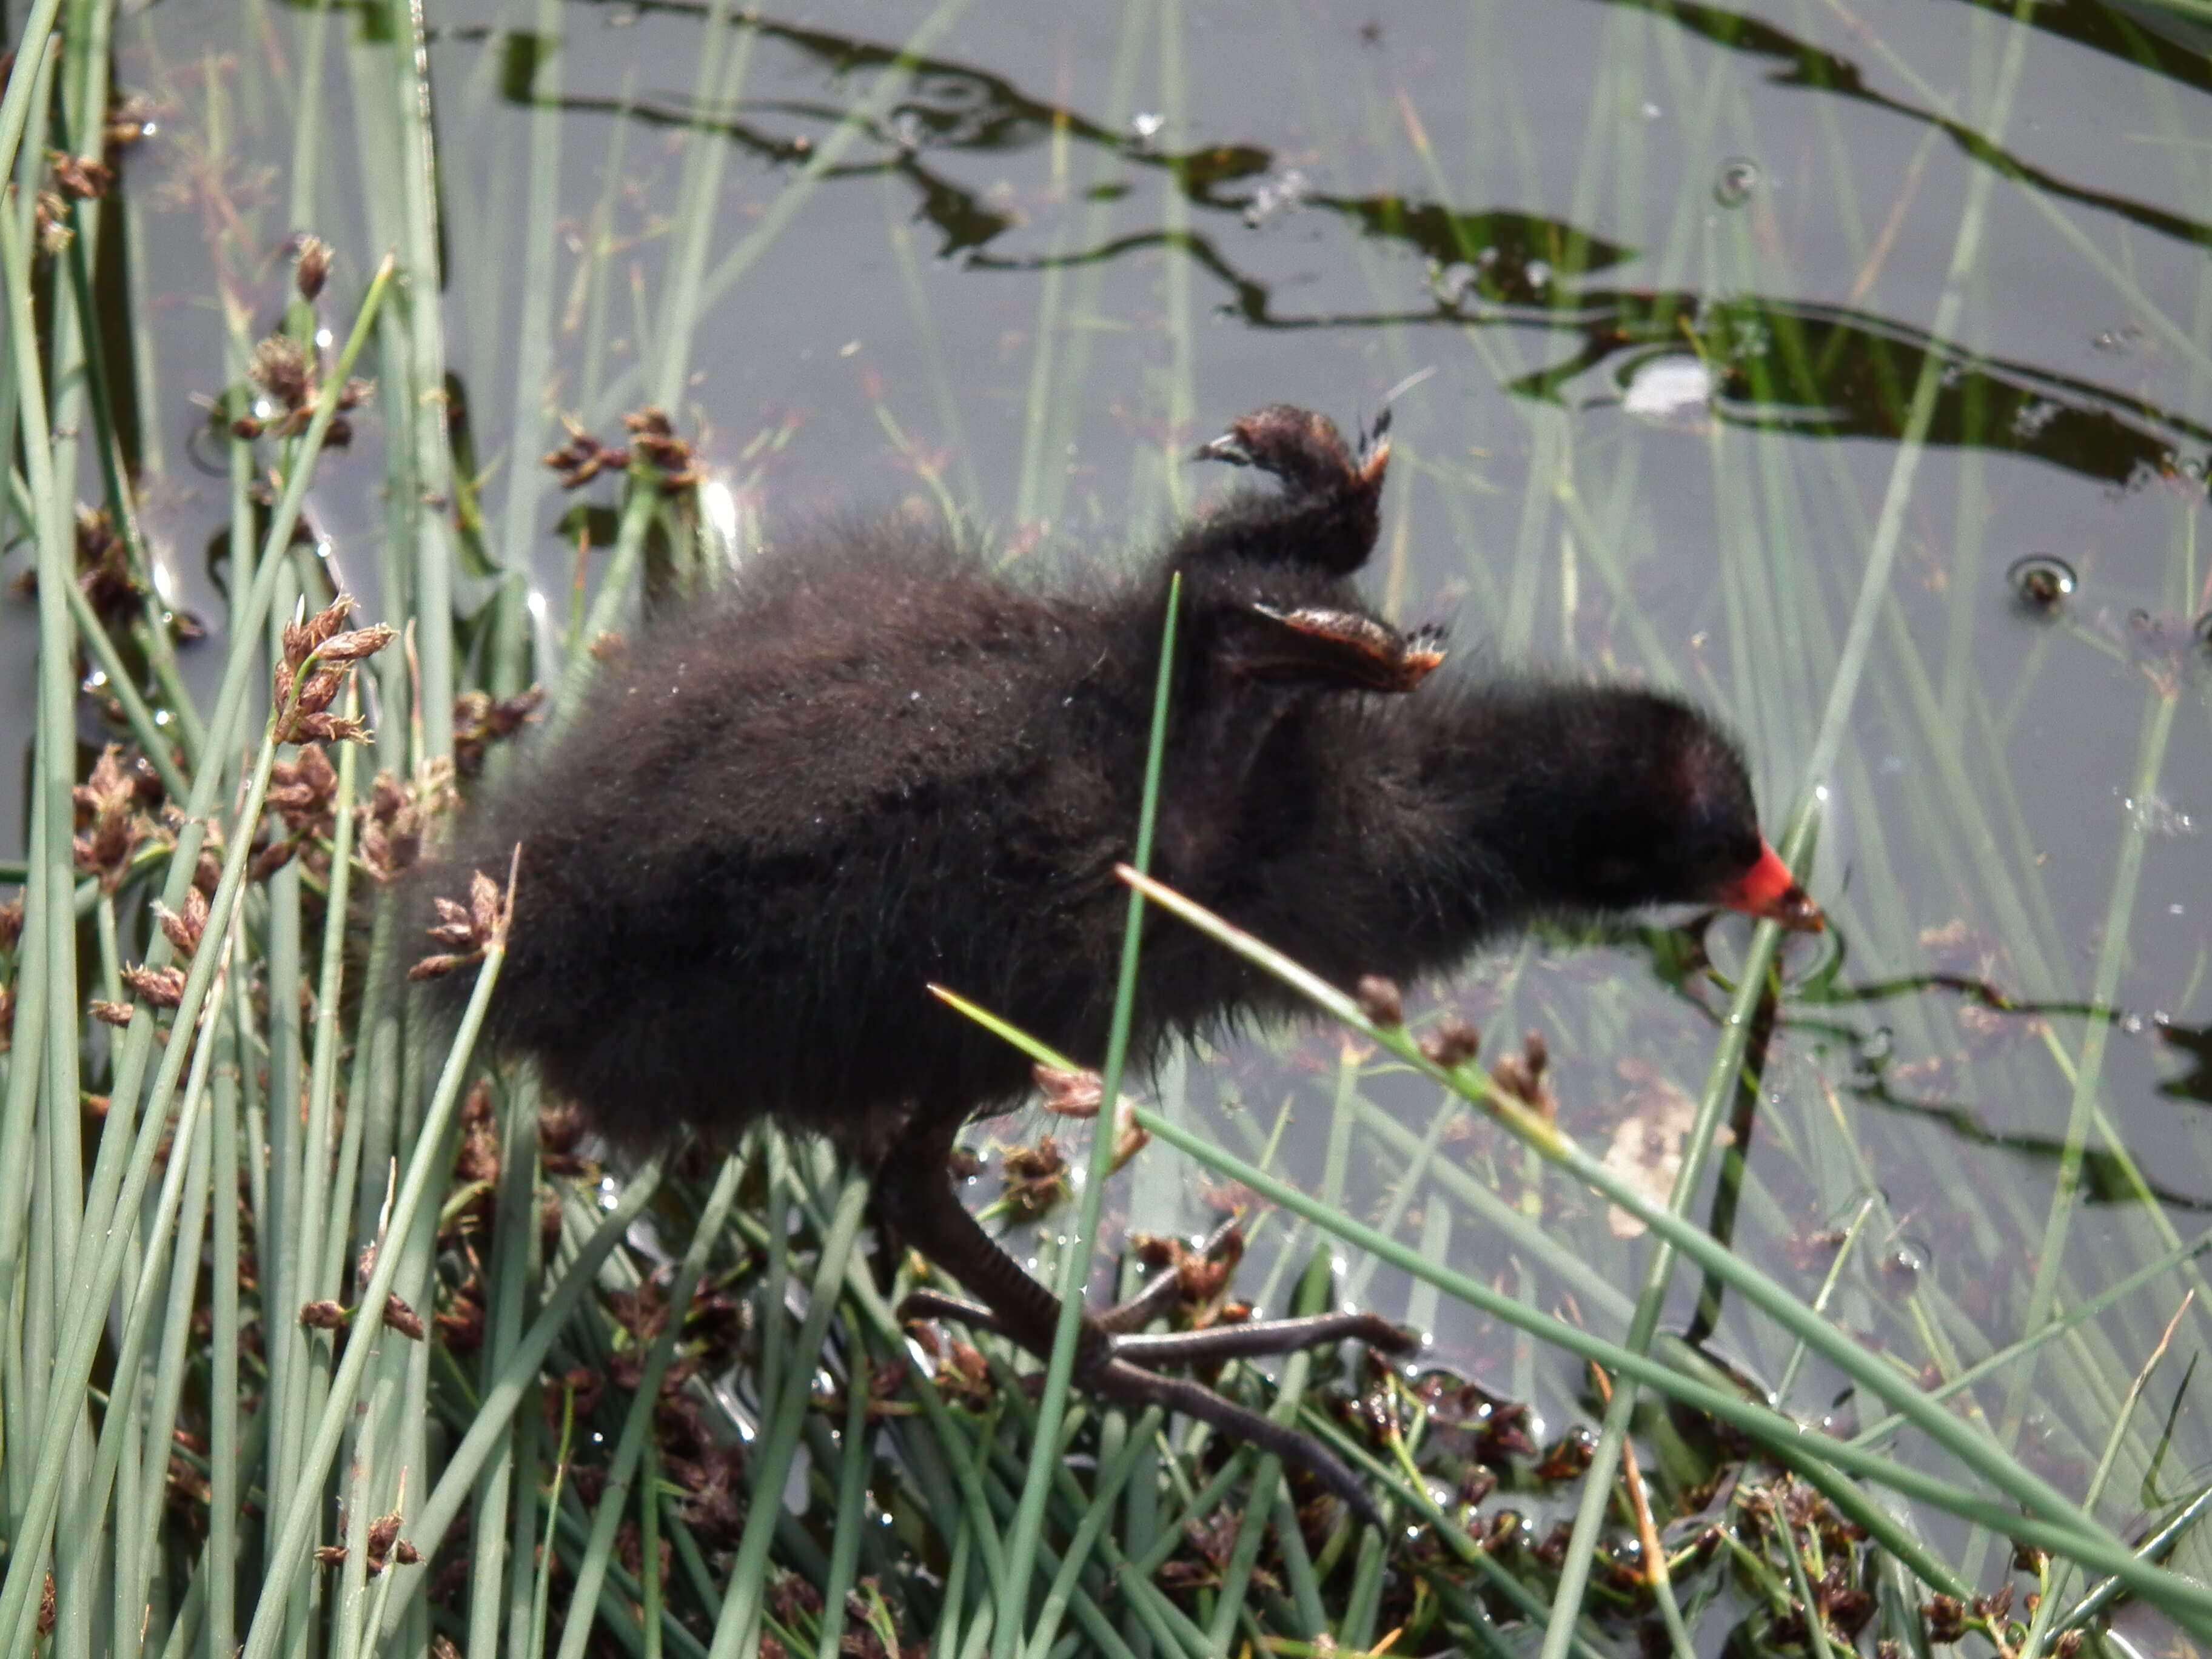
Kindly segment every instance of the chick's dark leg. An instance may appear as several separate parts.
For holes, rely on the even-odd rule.
[[[1310,1470],[1365,1520],[1378,1521],[1377,1512],[1352,1471],[1320,1443],[1237,1405],[1194,1381],[1158,1376],[1143,1363],[1199,1363],[1250,1354],[1282,1352],[1354,1336],[1393,1350],[1408,1346],[1406,1334],[1373,1316],[1326,1316],[1165,1337],[1121,1335],[1086,1313],[1079,1329],[1073,1380],[1079,1389],[1104,1399],[1183,1413]],[[1057,1329],[1060,1301],[1003,1251],[959,1201],[945,1171],[952,1133],[927,1124],[923,1112],[881,1164],[876,1182],[878,1212],[908,1245],[952,1274],[985,1304],[981,1310],[927,1291],[908,1298],[903,1315],[981,1319],[1041,1358],[1049,1358]]]

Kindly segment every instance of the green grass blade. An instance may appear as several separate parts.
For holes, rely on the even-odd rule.
[[[775,1523],[811,1386],[811,1359],[794,1364],[761,1438],[750,1483],[750,1506],[710,1650],[710,1659],[750,1659],[757,1650],[767,1558],[775,1534]],[[863,1176],[847,1175],[828,1231],[823,1235],[806,1313],[794,1352],[810,1357],[820,1352],[866,1207],[867,1184]]]
[[[1085,1182],[1063,1253],[1059,1321],[1037,1413],[1036,1443],[1048,1448],[1057,1443],[1068,1395],[1105,1188],[1113,1170],[1115,1110],[1127,1056],[1136,995],[1143,909],[1142,898],[1133,892],[1127,910],[1120,970],[1103,1067],[1103,1104],[1095,1126]],[[1008,1569],[994,1626],[993,1659],[1016,1659],[1022,1650],[1030,1578],[1056,1460],[1048,1455],[1032,1460],[1008,1546]],[[1149,864],[1168,727],[1182,588],[1179,574],[1170,580],[1163,629],[1139,817],[1133,858],[1139,871]]]
[[[336,1372],[278,1539],[270,1553],[267,1577],[272,1587],[286,1584],[304,1564],[318,1512],[314,1497],[331,1466],[369,1361],[378,1347],[382,1314],[404,1254],[390,1245],[408,1234],[437,1167],[447,1127],[459,1103],[471,1054],[506,951],[506,924],[503,917],[484,958],[410,1157],[374,1269],[353,1310],[354,1335]],[[264,1595],[250,1626],[243,1651],[246,1659],[267,1659],[282,1635],[283,1596]],[[511,877],[507,903],[514,902]]]
[[[669,1290],[664,1324],[647,1354],[608,1471],[608,1478],[584,1554],[574,1572],[569,1613],[564,1623],[559,1659],[582,1659],[592,1629],[592,1612],[598,1607],[618,1526],[629,1504],[629,1491],[659,1401],[660,1384],[671,1361],[696,1286],[714,1245],[720,1239],[744,1167],[740,1158],[726,1158]],[[657,1573],[657,1563],[647,1564]]]

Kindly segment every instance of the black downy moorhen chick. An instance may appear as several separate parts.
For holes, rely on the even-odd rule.
[[[488,1030],[614,1141],[638,1146],[690,1127],[726,1143],[761,1115],[832,1139],[872,1166],[878,1217],[988,1304],[991,1322],[1034,1353],[1050,1352],[1059,1303],[1000,1250],[959,1201],[946,1170],[956,1132],[1032,1086],[1028,1060],[926,993],[944,983],[1088,1064],[1103,1055],[1127,898],[1114,869],[1132,854],[1170,573],[1185,580],[1153,862],[1158,877],[1338,982],[1445,969],[1486,939],[1543,915],[1620,912],[1670,900],[1723,904],[1808,929],[1821,917],[1761,836],[1741,755],[1706,717],[1675,697],[1632,689],[1442,674],[1437,636],[1400,634],[1352,586],[1376,538],[1388,438],[1352,457],[1328,418],[1280,404],[1249,415],[1198,454],[1264,471],[1280,482],[1186,526],[1131,575],[1034,592],[922,531],[884,526],[787,547],[741,570],[730,593],[660,624],[601,678],[568,733],[470,821],[425,884],[454,890],[522,846],[515,918]],[[1370,1516],[1353,1476],[1318,1443],[1150,1365],[1288,1350],[1351,1337],[1401,1349],[1410,1339],[1373,1315],[1333,1315],[1164,1338],[1139,1335],[1147,1307],[1086,1319],[1075,1381],[1103,1397],[1183,1411],[1299,1462]],[[1279,985],[1179,922],[1148,919],[1132,1054],[1148,1056],[1176,1034],[1293,1007]]]

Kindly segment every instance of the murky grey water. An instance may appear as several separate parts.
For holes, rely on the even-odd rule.
[[[2203,476],[2212,438],[2212,173],[2204,35],[2152,6],[2039,5],[2026,31],[1977,6],[1531,4],[957,6],[912,77],[769,240],[746,240],[928,14],[871,0],[763,14],[737,101],[713,112],[728,149],[710,261],[756,252],[702,315],[679,420],[750,533],[858,506],[958,513],[1027,561],[1105,559],[1222,483],[1180,458],[1244,409],[1289,399],[1353,422],[1414,370],[1437,371],[1402,398],[1378,587],[1404,617],[1451,617],[1461,649],[1677,684],[1724,710],[1745,736],[1772,829],[1823,788],[1815,875],[1843,960],[1805,963],[1768,1052],[1735,1236],[1761,1261],[1881,1195],[1837,1311],[1915,1370],[2018,1334],[2063,1183],[2063,1304],[2209,1224],[2212,1091],[2212,661],[2190,629],[2212,605]],[[190,398],[225,381],[210,234],[228,215],[258,261],[227,276],[265,326],[283,298],[283,237],[311,228],[335,243],[345,308],[389,232],[365,222],[349,13],[328,17],[313,179],[287,172],[313,16],[288,6],[163,0],[122,27],[119,81],[156,101],[160,131],[128,161],[149,520],[191,609],[220,621],[204,556],[228,510]],[[705,17],[697,5],[561,5],[560,234],[552,258],[558,403],[604,437],[644,398]],[[447,327],[495,546],[505,495],[554,437],[514,426],[532,110],[547,61],[532,5],[436,7],[432,52],[449,255]],[[1550,1038],[1565,1121],[1596,1146],[1660,1092],[1701,1089],[1723,993],[1659,972],[1692,942],[1658,927],[1604,948],[1493,957],[1438,994],[1484,1018],[1495,1045],[1534,1025]],[[1311,1032],[1171,1073],[1195,1109],[1235,1103],[1259,1142],[1291,1099],[1285,1166],[1317,1179],[1337,1087],[1338,1039]],[[376,419],[325,470],[312,510],[354,586],[372,592],[382,480]],[[1574,1377],[1443,1312],[1443,1355],[1564,1419]],[[1466,1213],[1414,1201],[1402,1228],[1480,1276],[1516,1275],[1547,1306],[1574,1299]],[[2044,1372],[2032,1428],[2056,1469],[2093,1463],[2110,1416],[2069,1372]],[[1871,554],[1893,551],[1832,764],[1808,776]],[[1632,1289],[1644,1251],[1553,1179],[1546,1219],[1599,1274]],[[541,473],[532,555],[556,644],[575,561],[555,523],[572,505]],[[2100,1326],[2122,1372],[2146,1356],[2185,1285],[2162,1279]],[[20,735],[31,688],[29,607],[0,605],[0,712]],[[2063,559],[2080,580],[2056,615],[2017,603],[2007,571],[2030,553]],[[1380,1213],[1402,1155],[1363,1133],[1351,1142],[1353,1200]],[[1788,1346],[1723,1310],[1718,1346],[1771,1377]],[[1522,1157],[1480,1133],[1452,1154],[1521,1200]],[[1378,1073],[1361,1091],[1419,1133],[1434,1105],[1423,1088]],[[1140,1219],[1193,1221],[1199,1205],[1159,1154]],[[21,847],[15,742],[0,791],[5,854]],[[1927,447],[1899,448],[1925,372]],[[2171,1468],[2212,1459],[2185,1418]],[[1386,1272],[1371,1288],[1391,1312],[1410,1294]],[[1707,943],[1723,966],[1743,945],[1723,927]]]

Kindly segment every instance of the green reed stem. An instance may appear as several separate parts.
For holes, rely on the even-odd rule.
[[[1038,1408],[1035,1443],[1044,1448],[1056,1444],[1066,1410],[1106,1188],[1114,1167],[1116,1115],[1114,1109],[1127,1055],[1137,988],[1143,908],[1142,897],[1133,893],[1127,908],[1121,963],[1103,1073],[1103,1086],[1084,1186],[1062,1254],[1058,1323]],[[1008,1567],[994,1635],[993,1659],[1016,1659],[1022,1649],[1029,1583],[1055,1460],[1046,1455],[1032,1461],[1009,1542]],[[1151,856],[1170,714],[1182,586],[1179,573],[1169,582],[1139,821],[1132,858],[1137,869],[1146,868]]]

